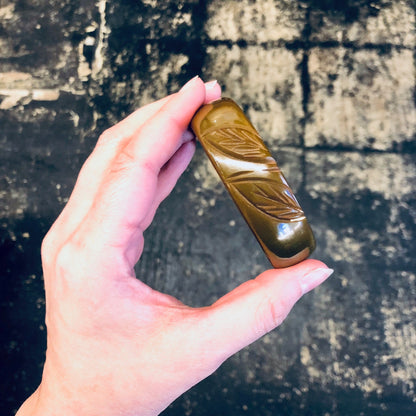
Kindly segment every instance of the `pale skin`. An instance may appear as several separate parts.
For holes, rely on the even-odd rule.
[[[194,136],[188,129],[191,118],[201,105],[220,97],[222,91],[216,82],[205,83],[197,77],[187,83],[179,92],[144,107],[102,134],[94,150],[82,168],[69,202],[44,239],[42,251],[46,298],[47,352],[41,384],[20,408],[18,415],[112,416],[117,415],[153,416],[158,414],[184,392],[212,373],[230,356],[275,328],[283,321],[299,298],[323,282],[333,271],[320,261],[308,260],[286,269],[268,270],[238,287],[211,305],[203,308],[191,308],[172,297],[158,292],[145,285],[135,273],[134,268],[142,253],[144,242],[143,233],[150,224],[160,203],[167,197],[192,158],[195,147]]]

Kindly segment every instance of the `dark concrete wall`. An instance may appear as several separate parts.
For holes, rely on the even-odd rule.
[[[164,415],[379,415],[416,414],[416,260],[415,256],[416,210],[415,1],[362,0],[258,1],[60,0],[0,0],[0,332],[1,340],[0,415],[10,414],[39,383],[45,349],[44,298],[39,252],[41,239],[67,200],[78,171],[102,130],[139,106],[174,91],[188,79],[198,73],[205,79],[217,78],[227,94],[242,105],[267,142],[308,214],[319,243],[315,255],[337,270],[331,280],[302,300],[282,326],[226,362],[215,374],[176,401]],[[201,148],[170,198],[163,204],[147,236],[144,255],[137,267],[138,276],[151,286],[174,295],[190,305],[205,305],[270,266],[210,167]]]

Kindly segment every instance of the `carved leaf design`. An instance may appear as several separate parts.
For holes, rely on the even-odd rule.
[[[260,178],[259,179],[241,180],[229,183],[230,186],[234,187],[237,192],[252,205],[257,209],[267,215],[279,221],[284,221],[288,222],[295,221],[299,221],[305,218],[304,213],[300,207],[293,193],[289,187],[282,183],[276,181]]]
[[[206,144],[229,156],[236,158],[243,158],[246,160],[254,160],[259,161],[270,156],[270,153],[258,134],[254,131],[243,128],[231,127],[225,127],[227,128],[216,129],[205,136]]]

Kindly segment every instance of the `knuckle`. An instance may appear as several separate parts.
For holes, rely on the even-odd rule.
[[[282,310],[284,309],[284,305],[281,304],[281,302],[277,302],[269,300],[268,303],[267,307],[268,311],[267,312],[269,319],[268,319],[270,323],[267,327],[268,332],[276,327],[281,324],[282,320],[283,320],[282,315]]]
[[[259,315],[259,327],[263,333],[267,333],[278,327],[283,320],[282,317],[282,307],[281,302],[272,301],[271,299],[267,299],[262,307],[263,312]]]
[[[76,295],[76,302],[80,302],[82,297],[86,294],[89,280],[88,278],[93,272],[94,265],[91,264],[91,261],[83,248],[75,242],[70,241],[61,246],[57,254],[53,264],[53,285],[57,298],[71,299]]]
[[[274,299],[268,296],[264,300],[262,304],[259,308],[257,319],[258,324],[259,332],[265,334],[273,330],[277,327],[283,322],[290,310],[292,305],[288,301],[286,298]]]
[[[44,237],[42,241],[40,250],[41,252],[41,257],[44,263],[49,264],[58,249],[58,243],[55,236],[57,234],[54,232],[55,224],[48,232]]]
[[[177,134],[182,134],[185,130],[187,126],[187,123],[185,123],[183,117],[179,114],[175,113],[171,113],[167,115],[167,125],[171,127],[169,128],[172,130],[176,130]]]
[[[133,146],[131,145],[126,145],[120,152],[117,159],[119,159],[120,163],[126,164],[130,164],[134,163],[136,158],[135,155],[135,150]]]
[[[299,282],[295,279],[291,279],[287,281],[281,280],[279,287],[265,292],[263,299],[257,310],[256,317],[257,327],[260,332],[267,333],[279,326],[286,318],[297,301],[302,295],[302,290]]]
[[[97,144],[97,146],[102,146],[110,142],[116,141],[119,136],[120,136],[119,129],[116,128],[116,126],[114,126],[107,129],[103,132],[101,134],[98,139]]]
[[[120,152],[111,164],[109,170],[110,174],[116,174],[123,173],[130,170],[135,164],[135,157],[133,152],[130,146],[125,146]]]
[[[53,251],[53,247],[51,234],[52,233],[48,232],[43,239],[41,245],[41,254],[42,258],[46,259],[50,257]]]
[[[59,248],[54,261],[54,267],[55,276],[59,279],[69,280],[74,283],[80,281],[85,280],[86,276],[92,275],[98,266],[97,259],[97,249],[89,239],[85,239],[81,233],[75,232],[73,236],[69,239]]]
[[[68,272],[73,269],[75,265],[79,264],[80,256],[80,251],[74,243],[71,241],[65,243],[59,250],[56,256],[55,262],[56,270],[58,276],[63,277],[67,276]]]

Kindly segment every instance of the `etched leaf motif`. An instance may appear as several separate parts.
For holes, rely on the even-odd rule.
[[[228,185],[233,187],[252,205],[265,214],[272,217],[277,220],[289,222],[294,221],[299,221],[305,218],[304,213],[300,207],[293,193],[289,187],[276,181],[260,179],[242,180],[233,182]]]
[[[270,156],[270,154],[267,148],[257,133],[253,131],[242,128],[230,127],[215,130],[206,135],[205,140],[212,147],[227,155],[235,158],[239,158],[243,157],[247,160],[262,160]]]

